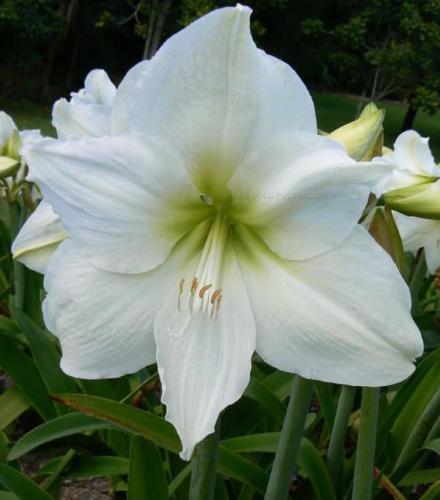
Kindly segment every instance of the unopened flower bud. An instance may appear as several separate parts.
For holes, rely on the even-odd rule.
[[[363,111],[358,119],[343,126],[330,133],[329,137],[343,144],[351,157],[356,160],[369,160],[375,156],[381,156],[383,140],[383,129],[382,124],[384,117],[384,110],[380,110],[371,102]]]
[[[407,215],[432,219],[440,219],[440,180],[424,177],[425,181],[410,186],[397,189],[388,192],[383,195],[385,203],[391,208]],[[430,181],[426,182],[427,178]]]

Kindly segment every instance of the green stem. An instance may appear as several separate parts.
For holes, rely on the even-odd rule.
[[[297,375],[294,380],[290,397],[289,403],[281,432],[279,443],[265,496],[265,500],[281,500],[287,498],[289,489],[295,469],[303,432],[313,391],[313,381],[301,377]]]
[[[377,423],[380,393],[380,388],[373,388],[365,387],[362,392],[361,415],[360,427],[358,437],[355,465],[352,500],[370,500],[372,495],[373,475],[375,452]]]
[[[423,249],[417,256],[417,258],[414,269],[413,273],[410,280],[409,285],[412,301],[412,314],[415,315],[420,313],[420,308],[418,298],[419,293],[421,289],[424,279],[426,275],[427,269],[425,258],[425,253]]]
[[[13,264],[14,280],[14,292],[15,306],[21,310],[24,304],[24,292],[25,270],[23,264],[14,260]],[[10,227],[12,239],[14,240],[26,218],[26,210],[20,208],[19,203],[15,201],[9,204]]]
[[[211,500],[214,498],[216,478],[216,470],[218,454],[220,421],[216,425],[216,429],[214,433],[208,436],[201,442],[195,448],[191,462],[192,472],[188,500]]]
[[[327,456],[327,462],[330,475],[333,479],[335,488],[341,494],[343,470],[345,442],[349,420],[352,410],[354,400],[356,393],[356,388],[351,386],[342,386],[340,394],[333,427],[331,434]]]

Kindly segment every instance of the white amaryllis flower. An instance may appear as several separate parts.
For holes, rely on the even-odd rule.
[[[392,189],[403,188],[415,184],[440,177],[440,169],[436,164],[430,149],[427,138],[422,138],[417,132],[410,130],[399,135],[395,143],[393,152],[384,158],[393,166],[393,173],[387,181],[387,187]],[[405,251],[414,252],[421,248],[425,248],[425,255],[428,271],[433,274],[440,265],[440,220],[415,217],[393,212],[399,229]],[[438,205],[440,201],[440,179],[428,185],[425,191],[409,199],[414,205],[414,201],[427,209],[431,206]]]
[[[434,179],[440,177],[440,168],[436,165],[428,144],[429,139],[421,137],[415,130],[408,130],[399,135],[394,144],[394,150],[382,158],[390,163],[393,168],[392,172],[385,180],[383,187],[383,192],[394,190],[417,184],[430,182]]]
[[[33,176],[69,233],[52,258],[46,272],[44,314],[49,329],[61,340],[63,371],[81,378],[119,377],[157,361],[169,421],[175,425],[182,442],[182,458],[189,459],[196,444],[212,431],[220,411],[240,397],[248,384],[253,351],[274,367],[310,378],[346,384],[377,386],[399,382],[413,371],[413,359],[422,353],[422,339],[410,316],[410,295],[391,259],[357,223],[372,187],[382,175],[386,165],[353,162],[339,143],[317,135],[314,107],[306,89],[291,67],[257,49],[249,32],[249,8],[239,6],[213,11],[169,39],[145,67],[132,72],[125,82],[122,101],[129,131],[115,137],[61,141],[48,139],[25,153]],[[116,100],[114,114],[121,117]]]
[[[57,133],[58,138],[64,140],[85,137],[99,137],[112,134],[111,114],[116,91],[115,87],[104,70],[97,69],[90,71],[85,80],[85,88],[76,93],[72,93],[70,102],[63,98],[57,101],[54,105],[52,115],[52,121]],[[59,216],[53,211],[52,207],[46,200],[42,200],[34,212],[28,219],[17,236],[12,247],[13,256],[28,267],[37,272],[44,273],[50,259],[58,246],[68,235],[60,220]],[[114,120],[113,128],[117,128],[117,132],[124,130],[125,122],[123,117],[118,120]],[[118,109],[124,109],[119,103]]]

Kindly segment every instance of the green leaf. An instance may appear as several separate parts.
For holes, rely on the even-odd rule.
[[[298,457],[298,464],[304,471],[312,484],[312,485],[317,497],[322,500],[336,500],[336,496],[328,470],[319,452],[312,442],[305,438],[302,438],[301,445]]]
[[[422,448],[433,451],[438,455],[440,455],[440,438],[439,438],[432,440],[422,446],[424,447]]]
[[[0,330],[1,330],[7,333],[14,334],[20,333],[20,331],[16,323],[7,317],[0,315]]]
[[[323,382],[315,382],[314,386],[316,395],[318,399],[321,411],[322,411],[327,429],[329,432],[333,427],[334,421],[336,413],[336,404],[331,391],[331,385],[327,383]]]
[[[440,348],[424,360],[416,372],[403,387],[405,394],[403,401],[399,401],[401,395],[399,391],[395,399],[397,399],[396,404],[400,410],[389,434],[389,444],[388,451],[391,459],[391,463],[395,463],[414,428],[417,426],[417,423],[440,386]],[[419,377],[417,372],[427,364],[428,370],[422,370],[423,376]]]
[[[168,500],[168,488],[160,454],[156,446],[153,442],[144,439],[142,436],[134,435],[131,442],[128,482],[128,500]]]
[[[0,431],[0,462],[6,462],[8,453],[9,451],[9,440],[6,434],[2,431]]]
[[[420,500],[437,500],[440,496],[440,480],[439,480],[430,487],[420,498]]]
[[[264,493],[268,482],[268,474],[260,467],[254,464],[248,460],[224,446],[220,446],[219,451],[217,467],[217,470],[225,475],[241,482],[252,486],[261,493]]]
[[[33,358],[49,393],[68,392],[75,392],[77,389],[74,379],[67,376],[60,368],[60,355],[56,346],[55,338],[47,332],[42,329],[19,309],[12,307],[13,316],[22,331],[28,340],[32,352]],[[61,409],[65,413],[65,407],[61,406],[56,409]]]
[[[281,400],[285,400],[291,394],[291,388],[293,381],[295,375],[288,373],[277,370],[262,380],[261,383],[267,387],[275,396]]]
[[[53,498],[36,484],[24,475],[8,465],[0,464],[0,482],[9,490],[17,495],[20,499],[45,500],[53,500]]]
[[[262,404],[265,408],[269,410],[272,415],[282,424],[283,420],[284,420],[285,408],[281,400],[277,397],[259,381],[252,376],[249,383],[244,393],[244,395]]]
[[[331,500],[336,498],[332,483],[326,466],[319,452],[313,444],[307,439],[302,438],[298,459],[298,463],[305,473],[311,482],[318,497],[324,500]],[[280,433],[264,433],[244,436],[224,440],[222,444],[232,450],[243,452],[265,452],[274,453],[277,451]]]
[[[96,476],[109,476],[128,475],[129,463],[128,459],[124,457],[106,456],[77,456],[72,461],[69,466],[66,476],[70,479],[86,478]],[[43,476],[50,475],[57,471],[64,457],[56,457],[41,468],[38,473],[38,477]]]
[[[86,414],[94,416],[152,441],[157,445],[175,453],[180,450],[180,441],[173,426],[156,415],[112,400],[81,394],[62,394],[56,396],[56,400]],[[242,457],[224,447],[220,447],[217,467],[219,471],[243,483],[253,485],[259,492],[264,492],[268,477],[264,470]]]
[[[248,453],[259,452],[275,453],[277,451],[280,433],[278,432],[274,432],[270,433],[265,433],[248,435],[227,439],[222,441],[223,445],[231,450],[235,451]]]
[[[178,452],[180,449],[180,442],[176,432],[173,426],[159,417],[149,412],[124,404],[111,400],[95,396],[91,396],[83,394],[61,394],[56,396],[55,400],[88,415],[93,416],[111,423],[118,427],[125,429],[135,434],[139,434],[148,439],[150,439],[158,445],[172,452]]]
[[[30,407],[30,403],[23,395],[17,386],[12,386],[0,395],[0,430],[4,429],[19,416]]]
[[[399,481],[398,486],[408,486],[428,484],[433,483],[440,480],[440,467],[435,469],[428,469],[411,471],[408,473]]]
[[[16,495],[13,493],[4,491],[0,491],[0,500],[20,500],[20,498]]]
[[[393,399],[391,404],[381,419],[378,431],[377,442],[378,451],[385,447],[391,429],[397,419],[404,409],[408,401],[416,389],[422,382],[424,378],[431,370],[438,355],[433,353],[427,357],[418,365],[416,370],[411,377],[404,382]]]
[[[60,416],[38,426],[26,434],[14,445],[9,454],[8,460],[14,460],[42,445],[57,439],[88,431],[100,430],[105,429],[114,428],[114,426],[93,417],[79,413],[68,413],[68,414]]]
[[[184,482],[190,475],[192,470],[191,463],[190,463],[182,469],[173,479],[170,483],[168,487],[168,494],[171,499],[177,490]]]
[[[16,344],[12,339],[4,335],[0,334],[0,366],[12,378],[14,382],[31,404],[44,420],[50,419],[56,416],[55,409],[40,375],[31,358],[24,353]]]

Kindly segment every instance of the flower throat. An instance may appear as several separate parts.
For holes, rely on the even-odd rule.
[[[207,237],[194,275],[188,284],[183,277],[179,283],[178,310],[183,312],[184,308],[189,308],[191,314],[199,312],[205,312],[212,318],[216,317],[221,304],[223,293],[221,286],[221,275],[223,259],[227,236],[229,231],[229,220],[223,213],[218,212],[215,217]]]

